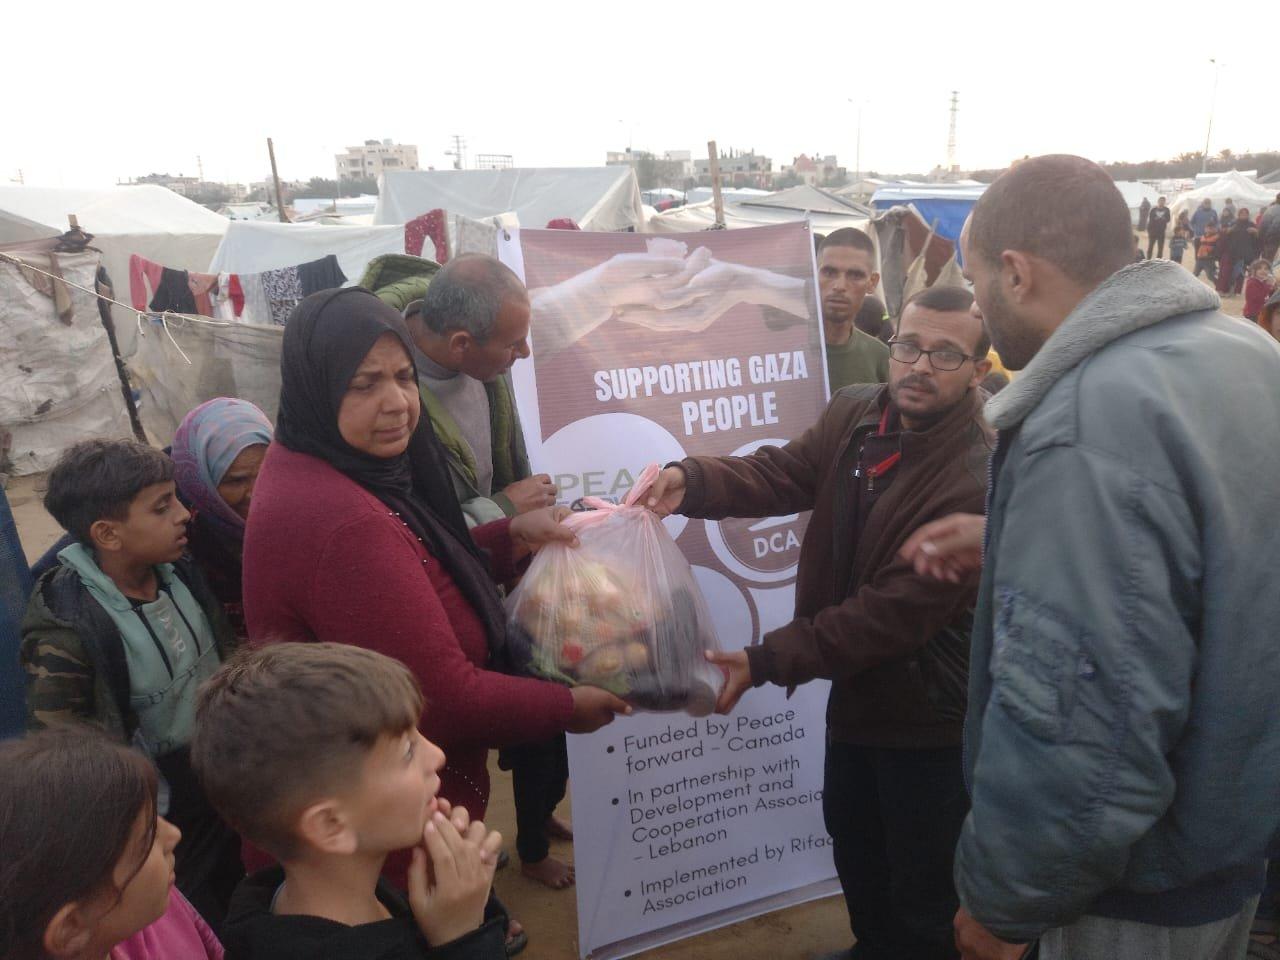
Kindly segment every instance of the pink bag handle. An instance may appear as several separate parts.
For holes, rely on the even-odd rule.
[[[625,509],[636,509],[636,504],[648,494],[649,490],[660,474],[661,468],[656,464],[650,464],[642,472],[631,489],[621,503],[614,503],[595,496],[582,498],[580,502],[593,509],[573,513],[562,521],[564,525],[577,529],[602,521],[616,512]]]

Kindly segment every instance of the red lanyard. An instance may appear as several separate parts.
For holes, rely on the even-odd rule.
[[[867,469],[867,475],[870,483],[884,475],[896,466],[901,459],[901,452],[897,451],[879,463]],[[882,436],[886,435],[890,414],[887,404],[879,424],[878,435]]]

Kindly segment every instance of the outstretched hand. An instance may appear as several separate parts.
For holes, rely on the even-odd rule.
[[[705,656],[707,661],[721,670],[725,676],[725,683],[717,699],[716,712],[720,714],[727,714],[731,712],[747,689],[753,685],[748,657],[745,651],[727,652],[706,651]]]
[[[678,466],[672,466],[663,469],[648,491],[645,506],[660,517],[665,517],[678,512],[684,500],[686,484],[686,477],[684,469]]]
[[[510,534],[515,550],[516,560],[551,543],[563,543],[573,548],[580,545],[577,533],[561,522],[573,513],[566,507],[543,507],[517,516],[510,521]]]
[[[981,572],[985,516],[958,513],[924,525],[914,532],[899,551],[901,557],[912,564],[918,574],[953,583],[960,584],[974,581]]]

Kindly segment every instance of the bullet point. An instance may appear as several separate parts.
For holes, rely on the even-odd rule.
[[[611,745],[607,747],[607,753],[608,753],[612,754],[615,750],[614,746]]]
[[[626,897],[630,897],[631,895],[631,890],[625,890],[624,892],[624,896]]]
[[[615,806],[619,804],[619,799],[617,798],[613,798],[612,801],[612,805],[616,805]]]

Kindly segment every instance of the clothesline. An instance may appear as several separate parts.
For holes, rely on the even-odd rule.
[[[202,323],[218,327],[231,327],[237,324],[194,315],[174,313],[170,311],[141,311],[118,300],[42,269],[17,256],[0,251],[0,261],[8,262],[49,278],[54,281],[84,292],[118,307],[135,316],[140,336],[145,336],[145,330],[141,324],[144,317],[158,317],[167,336],[184,361],[191,366],[192,362],[179,345],[169,329],[168,322],[170,317],[187,322]]]

